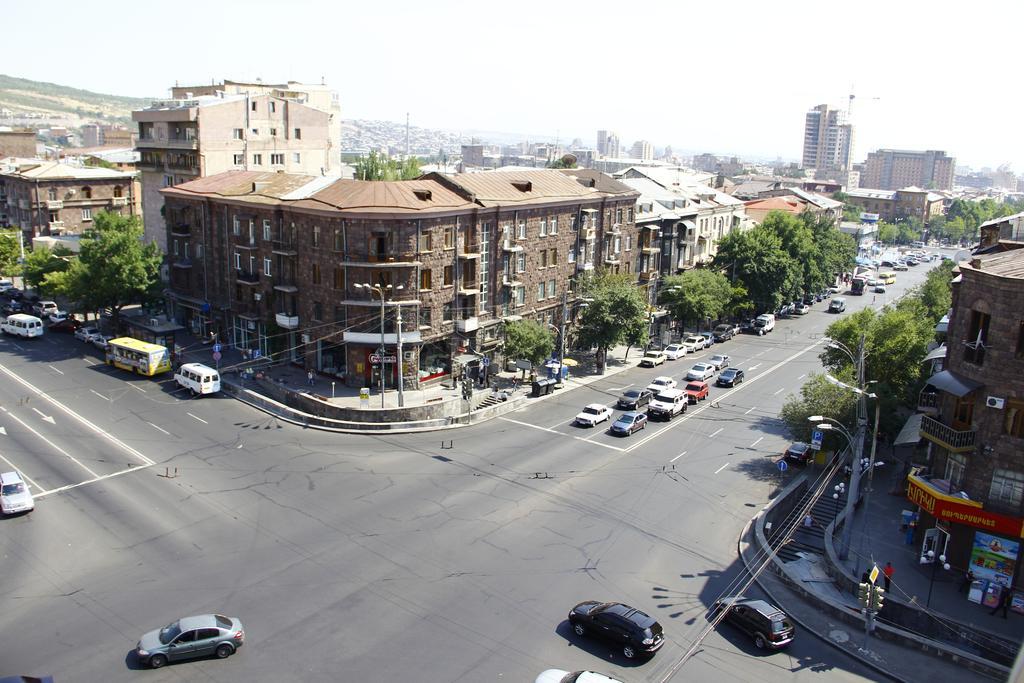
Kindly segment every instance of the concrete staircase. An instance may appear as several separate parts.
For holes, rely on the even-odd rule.
[[[789,518],[785,524],[779,525],[768,533],[768,540],[773,548],[777,547],[789,526],[796,522],[797,529],[788,542],[778,549],[778,556],[784,563],[799,559],[799,553],[824,554],[824,530],[834,520],[845,504],[845,498],[832,499],[833,486],[844,479],[840,474],[831,481],[823,494],[815,503],[811,511],[814,523],[810,528],[803,527],[803,514],[797,519]],[[803,502],[796,509],[803,509]]]

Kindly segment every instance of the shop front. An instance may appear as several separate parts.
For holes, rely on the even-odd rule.
[[[421,385],[441,382],[445,381],[451,377],[452,367],[450,346],[448,340],[443,340],[435,342],[424,343],[420,350],[418,368],[418,378]]]

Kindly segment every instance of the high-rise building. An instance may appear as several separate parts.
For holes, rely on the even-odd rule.
[[[887,149],[882,149],[868,154],[860,180],[860,187],[887,190],[894,190],[912,186],[927,189],[948,190],[953,188],[955,168],[955,158],[947,156],[945,152],[936,150],[918,151]]]
[[[853,125],[848,122],[845,110],[831,108],[826,104],[821,104],[808,111],[805,118],[805,129],[802,166],[826,172],[844,172],[849,169],[854,137]]]
[[[597,133],[597,147],[598,155],[604,157],[619,158],[621,152],[619,136],[615,132],[606,130],[599,130]]]
[[[654,156],[654,152],[652,144],[645,140],[638,140],[633,144],[630,155],[633,158],[644,160],[652,160]]]

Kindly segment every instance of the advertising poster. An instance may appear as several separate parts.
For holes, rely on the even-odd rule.
[[[1011,584],[1020,547],[1019,542],[1006,539],[979,531],[975,533],[970,562],[971,569],[977,578],[987,579],[1002,586],[1007,586]]]

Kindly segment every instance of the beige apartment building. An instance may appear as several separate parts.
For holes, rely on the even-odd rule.
[[[891,190],[914,186],[930,190],[952,190],[954,181],[955,158],[949,156],[943,151],[930,150],[926,151],[918,151],[887,149],[881,149],[874,152],[869,153],[860,178],[860,187],[872,189]]]
[[[139,129],[136,148],[140,153],[139,168],[141,172],[142,198],[146,240],[155,242],[166,252],[166,229],[162,217],[164,204],[160,189],[231,170],[245,170],[293,173],[317,176],[329,174],[337,165],[331,162],[337,151],[330,146],[331,114],[295,100],[273,95],[230,94],[221,93],[153,102],[151,106],[131,114]]]

